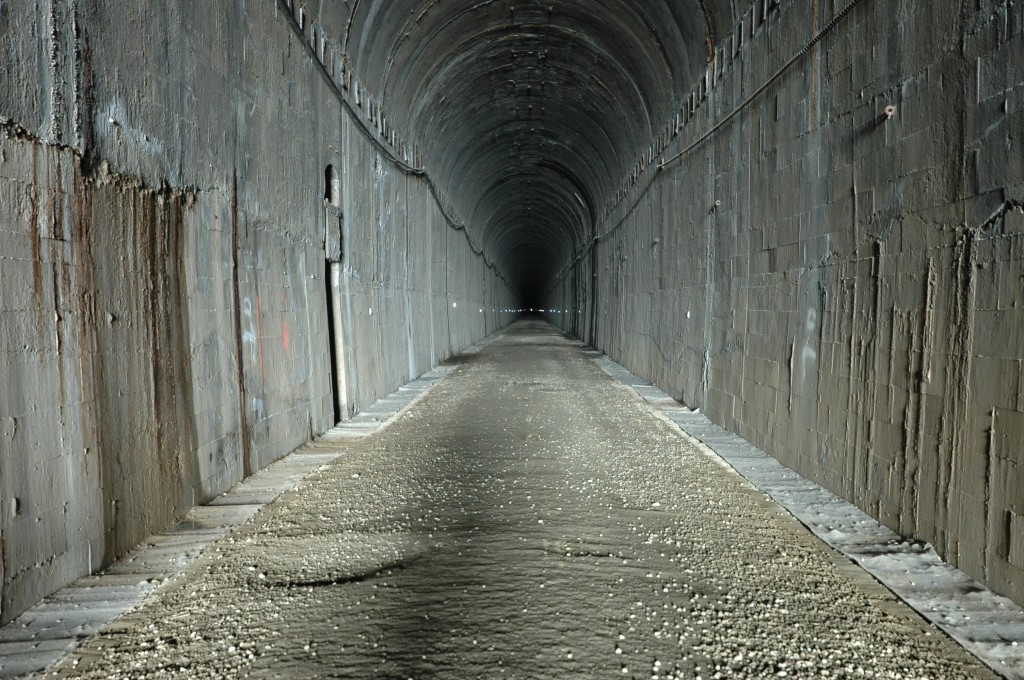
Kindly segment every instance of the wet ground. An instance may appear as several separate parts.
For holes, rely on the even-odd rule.
[[[309,478],[207,552],[138,609],[67,657],[55,670],[62,677],[604,678],[829,677],[918,678],[988,678],[989,670],[827,547],[730,469],[697,450],[641,400],[602,371],[576,346],[539,321],[525,321],[475,355],[462,358],[458,369],[383,431],[351,444],[330,468]]]

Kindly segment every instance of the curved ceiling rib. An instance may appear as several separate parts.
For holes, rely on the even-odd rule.
[[[444,189],[494,261],[510,278],[527,301],[592,237],[597,207],[605,204],[642,151],[671,118],[706,67],[713,35],[728,33],[738,12],[735,0],[359,0],[352,2],[342,46],[365,87],[376,95],[392,124],[414,140],[434,181]]]

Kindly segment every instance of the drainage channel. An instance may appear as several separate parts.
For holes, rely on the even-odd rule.
[[[825,543],[850,559],[928,621],[934,624],[996,672],[1012,680],[1024,680],[1024,610],[1011,600],[996,594],[961,571],[944,562],[930,545],[903,538],[843,499],[789,469],[742,438],[714,424],[702,413],[686,408],[662,390],[635,375],[599,351],[584,346],[585,353],[607,373],[634,392],[706,454],[728,465],[785,509]]]
[[[180,572],[214,542],[232,532],[279,496],[292,489],[308,476],[323,469],[345,452],[337,445],[365,437],[386,426],[448,376],[457,366],[453,363],[442,364],[381,399],[364,411],[274,463],[258,471],[206,505],[193,507],[182,521],[161,533],[151,536],[126,556],[100,573],[83,577],[44,599],[0,630],[0,679],[26,677],[43,671],[73,650],[85,639],[100,632],[139,604],[162,584]],[[474,354],[503,334],[497,331],[461,354]]]

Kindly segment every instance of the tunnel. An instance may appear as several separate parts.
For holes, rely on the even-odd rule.
[[[648,389],[823,489],[1017,607],[1024,599],[1024,11],[1014,0],[933,3],[897,0],[232,0],[210,4],[96,0],[31,0],[0,5],[0,347],[0,624],[8,624],[69,583],[110,568],[148,538],[345,424],[364,423],[377,403],[444,368],[538,332],[537,361],[564,344],[614,363],[642,398]]]

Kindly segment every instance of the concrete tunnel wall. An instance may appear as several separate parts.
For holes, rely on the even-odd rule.
[[[61,2],[0,3],[0,190],[0,543],[0,623],[6,622],[55,589],[118,558],[148,535],[334,424],[334,388],[344,415],[354,413],[509,321],[500,310],[516,305],[509,288],[464,229],[453,227],[428,179],[408,166],[409,148],[383,124],[324,35],[345,20],[339,8],[326,8],[321,16],[274,1],[229,3]],[[340,328],[338,352],[345,380],[332,380],[328,307],[332,268],[335,259],[332,303]]]
[[[945,559],[995,590],[1024,603],[1024,186],[1024,12],[1019,3],[862,3],[761,93],[760,89],[834,17],[826,2],[794,0],[763,10],[755,5],[722,46],[670,135],[655,141],[620,191],[621,200],[602,218],[590,243],[561,271],[543,303],[550,318],[709,417],[902,533],[933,544]]]
[[[328,295],[342,333],[342,411],[353,412],[510,320],[500,310],[525,304],[554,310],[550,319],[906,535],[931,542],[947,559],[998,591],[1024,602],[1022,302],[1024,9],[1008,0],[951,3],[794,0],[519,0],[380,0],[311,4],[295,0],[237,0],[199,9],[185,3],[34,0],[0,4],[0,60],[12,75],[0,81],[0,329],[7,358],[0,367],[1,622],[73,577],[108,563],[146,535],[329,426],[333,415]],[[330,165],[338,179],[338,199],[326,197]]]

